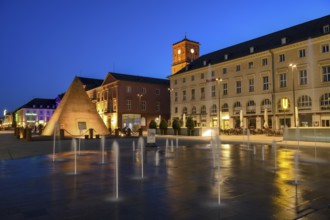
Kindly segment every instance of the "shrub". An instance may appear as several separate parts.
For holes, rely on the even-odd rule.
[[[151,120],[149,124],[149,129],[157,129],[157,122],[156,124],[155,120]]]

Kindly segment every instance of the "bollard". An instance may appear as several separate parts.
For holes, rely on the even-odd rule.
[[[25,140],[27,141],[31,141],[32,137],[32,132],[30,128],[26,128],[25,131]]]

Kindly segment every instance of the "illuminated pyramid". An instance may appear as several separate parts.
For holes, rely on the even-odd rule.
[[[90,99],[85,91],[81,82],[78,77],[75,77],[69,88],[66,92],[63,98],[58,106],[55,111],[50,120],[47,124],[42,134],[48,136],[53,134],[55,126],[58,124],[60,129],[64,129],[65,136],[77,136],[81,135],[88,134],[89,129],[93,129],[93,133],[96,135],[106,135],[110,133],[98,113],[95,106]]]

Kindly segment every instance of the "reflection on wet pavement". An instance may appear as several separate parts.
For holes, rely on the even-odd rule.
[[[142,167],[139,149],[134,150],[129,146],[120,146],[119,171],[119,199],[114,199],[115,184],[114,179],[115,164],[112,150],[106,150],[103,156],[99,151],[81,151],[77,158],[77,174],[73,175],[74,163],[74,156],[72,152],[59,153],[53,163],[53,155],[34,157],[10,161],[0,161],[0,179],[1,183],[0,206],[0,219],[169,219],[295,219],[306,215],[305,219],[329,219],[330,213],[328,206],[330,202],[330,172],[328,168],[330,163],[330,149],[319,149],[316,157],[314,150],[309,148],[291,149],[279,148],[276,152],[276,161],[274,161],[274,147],[257,145],[254,150],[252,145],[249,150],[242,145],[233,145],[223,144],[219,151],[213,151],[209,145],[180,146],[172,151],[162,147],[158,153],[155,149],[146,149]],[[211,152],[217,152],[220,167],[214,167],[214,157]],[[100,163],[101,159],[107,162]]]

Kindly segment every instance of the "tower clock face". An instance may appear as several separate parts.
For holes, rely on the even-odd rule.
[[[179,54],[181,54],[181,49],[180,49],[176,52]]]
[[[190,51],[192,53],[192,55],[195,51],[192,47]]]

